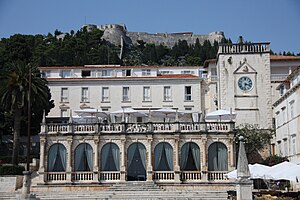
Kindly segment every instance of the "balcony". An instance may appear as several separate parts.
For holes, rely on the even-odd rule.
[[[41,130],[41,134],[103,134],[124,133],[128,134],[143,133],[180,133],[184,134],[185,133],[206,132],[210,133],[217,132],[221,132],[225,133],[228,132],[232,132],[234,128],[234,122],[177,122],[169,123],[163,122],[155,123],[150,122],[146,123],[113,123],[109,124],[95,123],[66,123],[68,124],[56,123],[42,124]]]

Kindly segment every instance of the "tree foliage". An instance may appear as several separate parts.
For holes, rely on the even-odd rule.
[[[243,141],[245,144],[245,149],[249,163],[252,163],[252,160],[258,155],[260,151],[264,150],[265,147],[270,144],[271,140],[272,139],[274,134],[274,130],[272,129],[261,129],[258,127],[254,125],[250,124],[243,124],[239,126],[238,126],[236,130],[236,135],[235,139],[237,143],[242,135]]]
[[[29,64],[23,65],[17,64],[19,65],[13,65],[4,69],[0,71],[0,109],[2,112],[0,116],[4,119],[1,125],[4,126],[8,126],[9,121],[12,125],[13,135],[14,139],[13,150],[13,155],[12,164],[17,165],[18,163],[19,143],[19,139],[22,131],[26,132],[28,124],[27,112],[28,104],[31,104],[31,108],[32,121],[34,122],[30,128],[34,127],[38,128],[34,131],[38,132],[39,128],[39,123],[41,123],[43,112],[44,109],[48,113],[53,106],[54,108],[53,100],[51,100],[51,95],[46,80],[41,78],[40,71],[35,67]],[[31,77],[31,83],[29,86],[29,77]],[[31,93],[29,93],[29,87],[31,87]],[[29,103],[29,96],[30,95],[31,100]]]

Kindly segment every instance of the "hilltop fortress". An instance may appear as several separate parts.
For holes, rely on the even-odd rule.
[[[142,40],[147,43],[152,43],[156,45],[162,44],[168,47],[172,47],[180,40],[186,40],[188,44],[195,44],[197,37],[202,45],[205,40],[209,40],[212,44],[215,41],[220,42],[224,37],[224,32],[212,32],[206,35],[193,34],[193,32],[168,33],[158,33],[152,34],[144,32],[128,32],[125,24],[115,24],[99,25],[99,26],[92,24],[86,24],[81,27],[86,28],[88,32],[97,29],[104,31],[102,38],[116,45],[131,44],[136,44],[138,40]]]

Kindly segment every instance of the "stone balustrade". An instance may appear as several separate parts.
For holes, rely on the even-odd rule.
[[[93,172],[72,172],[72,180],[77,181],[92,181],[94,176],[93,177]]]
[[[206,172],[198,171],[180,171],[180,180],[185,182],[214,181],[227,181],[228,179],[226,175],[229,172],[225,171],[210,171]],[[120,182],[121,178],[121,174],[120,171],[102,171],[98,173],[99,181],[103,183],[108,182]],[[170,182],[174,181],[175,177],[175,171],[153,171],[152,176],[153,174],[153,182]],[[67,172],[43,172],[46,178],[46,182],[57,183],[67,183]],[[87,183],[96,181],[93,177],[94,172],[72,172],[71,181],[74,182],[83,182]],[[207,178],[204,178],[203,173],[207,173]]]
[[[114,181],[112,182],[120,181],[120,178],[121,176],[119,171],[101,171],[103,172],[99,172],[99,179],[101,182]]]
[[[225,171],[209,171],[207,172],[208,178],[208,180],[211,181],[221,181],[228,180],[227,176],[225,175],[229,172]]]
[[[182,181],[197,181],[201,180],[202,176],[200,171],[182,171],[181,173],[181,177],[180,177]]]
[[[157,181],[174,181],[174,176],[175,178],[174,171],[155,171],[154,173],[153,171],[154,180]]]
[[[56,124],[44,124],[41,126],[46,126],[45,131],[46,134],[64,134],[66,133],[77,134],[114,133],[142,133],[146,132],[157,133],[182,133],[205,132],[228,132],[233,131],[234,127],[234,122],[197,122],[193,123],[189,122],[157,123],[148,122],[150,123],[116,123],[106,124],[96,123],[90,124],[92,123]]]
[[[241,44],[221,44],[218,51],[218,54],[230,54],[251,53],[261,53],[270,52],[270,43],[252,43],[246,44],[248,43],[245,43]]]

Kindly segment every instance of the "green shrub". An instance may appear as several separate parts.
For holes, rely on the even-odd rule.
[[[25,171],[25,168],[22,166],[21,166],[5,165],[4,166],[0,166],[0,175],[23,175],[23,171]]]

